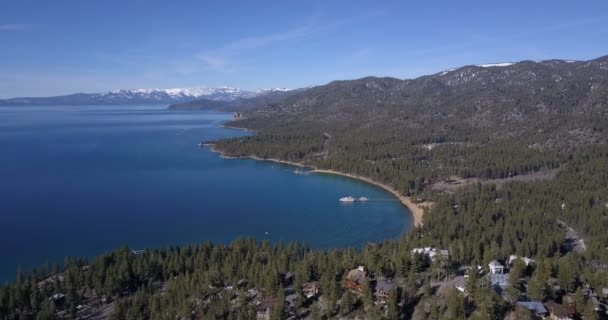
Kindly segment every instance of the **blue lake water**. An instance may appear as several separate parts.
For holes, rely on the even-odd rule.
[[[294,174],[294,167],[252,160],[226,160],[206,149],[198,149],[198,141],[245,135],[244,131],[220,127],[231,115],[215,112],[169,111],[163,106],[47,106],[41,107],[0,107],[0,282],[14,278],[18,265],[28,269],[48,261],[63,261],[64,256],[90,256],[110,251],[126,244],[136,249],[198,243],[208,240],[227,243],[239,236],[248,236],[275,241],[298,240],[316,248],[358,247],[369,242],[398,237],[412,227],[411,213],[384,190],[352,179],[320,174]],[[375,201],[347,205],[339,203],[338,198],[346,195],[365,196]]]

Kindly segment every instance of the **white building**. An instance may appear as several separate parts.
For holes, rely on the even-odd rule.
[[[412,255],[415,254],[422,254],[428,256],[433,262],[437,257],[441,257],[447,259],[449,254],[448,250],[444,250],[436,249],[432,247],[426,247],[422,248],[416,248],[412,249]]]
[[[524,262],[526,266],[528,266],[535,263],[535,260],[528,257],[520,257],[516,255],[510,255],[509,259],[508,260],[508,265],[511,266],[516,260],[520,259]]]
[[[488,264],[489,268],[491,274],[503,274],[504,272],[504,267],[501,263],[496,260],[493,260]]]

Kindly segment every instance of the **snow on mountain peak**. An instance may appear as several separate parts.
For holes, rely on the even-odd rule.
[[[293,90],[294,89],[284,88],[260,88],[255,91],[256,94],[263,94],[271,92],[285,92]]]
[[[504,67],[509,66],[515,64],[512,62],[504,62],[502,63],[496,63],[484,64],[476,65],[476,66],[485,68],[490,67]]]

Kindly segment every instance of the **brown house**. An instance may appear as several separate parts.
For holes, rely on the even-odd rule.
[[[555,320],[573,320],[573,319],[570,313],[566,308],[561,305],[554,302],[554,301],[550,301],[544,304],[549,312],[549,315],[550,319]]]
[[[353,269],[349,271],[343,281],[344,287],[351,290],[359,292],[363,292],[363,287],[367,280],[367,275],[363,266],[359,266],[357,269]]]

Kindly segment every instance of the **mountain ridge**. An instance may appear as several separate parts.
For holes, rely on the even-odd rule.
[[[254,91],[250,91],[233,87],[225,86],[223,87],[200,87],[157,89],[122,89],[99,93],[77,93],[65,95],[46,97],[20,97],[0,100],[0,105],[51,105],[55,104],[78,105],[84,105],[88,104],[95,105],[107,104],[109,105],[132,104],[169,104],[186,102],[198,99],[204,99],[212,101],[231,101],[242,98],[251,98],[276,92],[288,92],[292,89],[280,88],[276,88],[258,89]]]

